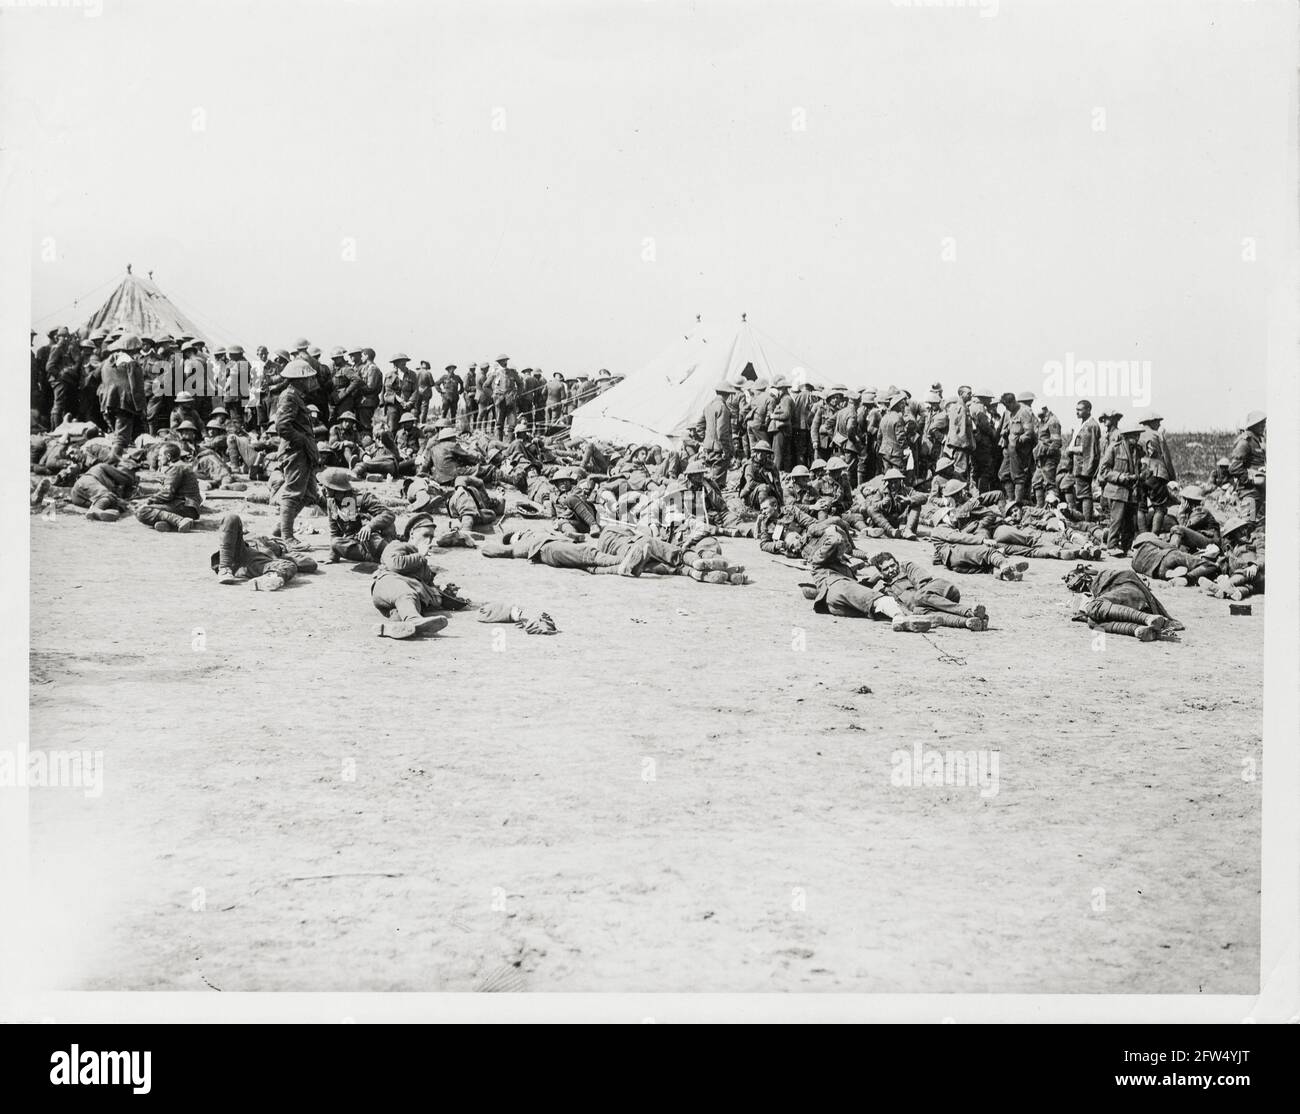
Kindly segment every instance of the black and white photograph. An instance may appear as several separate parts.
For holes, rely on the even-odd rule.
[[[494,1020],[1284,1021],[1300,1014],[1297,968],[1297,274],[1297,5],[1287,0],[482,0],[1,0],[0,5],[0,282],[7,382],[19,381],[21,330],[29,331],[29,461],[12,395],[6,410],[6,518],[29,533],[7,547],[5,737],[0,741],[6,1021],[273,1019],[337,1022],[428,1020],[483,1010]]]

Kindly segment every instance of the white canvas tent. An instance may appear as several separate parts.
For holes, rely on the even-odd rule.
[[[793,383],[801,379],[818,379],[810,368],[742,317],[737,322],[707,327],[698,321],[687,334],[624,380],[573,412],[571,433],[576,438],[595,439],[624,444],[655,444],[669,449],[679,442],[686,430],[698,421],[719,382],[739,383],[747,376],[769,381],[783,375]]]

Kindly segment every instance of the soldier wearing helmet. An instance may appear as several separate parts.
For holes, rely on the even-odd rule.
[[[804,464],[797,464],[784,476],[782,504],[810,507],[816,504],[820,495],[812,485],[810,471]]]
[[[119,455],[124,452],[137,432],[137,426],[143,427],[146,413],[146,397],[143,371],[134,356],[139,347],[138,339],[132,334],[125,334],[107,350],[111,358],[102,365],[101,372],[100,401],[103,412],[113,427],[113,444]]]
[[[926,501],[925,494],[908,489],[904,472],[891,467],[880,477],[863,486],[854,501],[854,508],[873,535],[916,540],[921,509]]]
[[[555,489],[554,512],[559,530],[572,537],[599,536],[600,530],[597,510],[585,491],[579,488],[580,477],[577,469],[563,465],[552,474],[551,483]]]
[[[1228,472],[1235,485],[1245,518],[1250,521],[1263,520],[1264,516],[1266,456],[1264,442],[1266,427],[1266,415],[1264,411],[1255,410],[1248,414],[1230,453]]]
[[[395,538],[394,515],[375,495],[354,489],[351,475],[342,467],[325,468],[319,475],[318,480],[325,496],[325,505],[330,527],[330,561],[377,561],[388,543]]]
[[[1035,504],[1041,508],[1046,506],[1048,492],[1059,495],[1057,477],[1060,470],[1063,446],[1062,427],[1059,419],[1044,400],[1037,415],[1037,441],[1033,451],[1034,467],[1031,483]]]
[[[159,469],[162,473],[158,491],[136,510],[137,520],[159,532],[189,532],[198,518],[202,497],[197,476],[192,466],[182,459],[181,446],[174,441],[162,442],[159,448]]]
[[[752,444],[751,459],[744,464],[741,474],[739,498],[745,506],[757,511],[764,494],[771,493],[780,505],[783,499],[780,477],[773,461],[773,449],[768,441],[758,438]]]
[[[998,473],[1006,497],[1024,503],[1029,501],[1034,462],[1034,452],[1038,437],[1036,421],[1031,405],[1035,397],[1032,391],[1023,391],[1018,394],[1008,391],[1001,396],[1005,408],[999,438],[1003,451],[1002,463]]]
[[[1153,409],[1137,419],[1143,430],[1138,440],[1142,451],[1144,468],[1141,483],[1141,509],[1139,513],[1139,528],[1158,534],[1164,534],[1166,513],[1171,501],[1169,486],[1177,478],[1171,453],[1163,432],[1160,428],[1163,417]]]
[[[1137,530],[1138,487],[1142,473],[1142,454],[1139,442],[1143,429],[1140,423],[1130,420],[1119,426],[1117,439],[1108,444],[1101,461],[1099,475],[1104,484],[1103,494],[1109,503],[1110,513],[1107,541],[1110,555],[1118,557],[1126,556]]]
[[[280,438],[279,467],[282,479],[278,492],[280,508],[279,535],[288,548],[295,551],[307,548],[306,543],[299,541],[294,532],[297,515],[307,503],[318,503],[320,498],[314,475],[320,459],[313,421],[303,389],[315,381],[315,370],[306,360],[294,358],[286,365],[281,374],[284,381],[270,424]]]

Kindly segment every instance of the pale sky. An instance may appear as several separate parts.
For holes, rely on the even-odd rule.
[[[0,133],[30,179],[32,312],[38,327],[85,319],[131,262],[221,339],[278,347],[303,334],[322,346],[362,344],[463,367],[501,352],[547,371],[635,371],[702,314],[708,323],[745,313],[823,378],[925,389],[933,381],[1042,391],[1046,363],[1067,360],[1150,360],[1151,401],[1172,428],[1229,428],[1265,399],[1269,295],[1284,279],[1293,70],[1294,5],[1284,0],[1046,3],[1001,0],[994,9],[812,0],[785,3],[647,0],[505,3],[103,1],[103,12],[0,7]]]

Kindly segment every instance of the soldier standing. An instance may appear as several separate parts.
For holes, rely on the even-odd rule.
[[[1099,423],[1092,415],[1092,403],[1088,400],[1080,400],[1076,405],[1076,415],[1080,424],[1073,437],[1067,453],[1071,457],[1070,470],[1073,476],[1073,487],[1068,500],[1071,510],[1078,512],[1084,522],[1094,522],[1093,495],[1093,484],[1099,469],[1102,450],[1102,431]]]
[[[1046,507],[1046,496],[1049,491],[1059,494],[1057,487],[1057,475],[1060,469],[1062,446],[1062,433],[1060,421],[1045,402],[1040,409],[1037,426],[1038,439],[1034,449],[1036,466],[1033,475],[1033,490],[1037,507]]]
[[[1121,557],[1126,555],[1136,533],[1141,465],[1141,452],[1138,439],[1142,432],[1142,425],[1131,420],[1119,428],[1119,438],[1108,445],[1102,456],[1099,473],[1104,484],[1103,495],[1109,501],[1110,514],[1107,542],[1110,556]]]
[[[272,424],[280,438],[279,467],[284,479],[279,490],[280,508],[279,535],[286,546],[295,549],[307,548],[295,537],[294,526],[297,515],[306,503],[319,501],[315,472],[318,462],[318,451],[313,421],[301,386],[315,378],[315,371],[306,360],[294,359],[280,372],[285,382],[277,402]]]
[[[456,372],[456,365],[446,365],[442,376],[437,385],[441,400],[441,416],[443,420],[454,420],[457,414],[460,397],[462,390],[462,383]]]
[[[706,406],[704,412],[705,430],[701,448],[710,479],[720,488],[725,488],[728,468],[734,452],[731,423],[731,417],[728,401],[735,388],[725,381],[715,387],[715,396]]]
[[[1266,415],[1264,411],[1255,410],[1247,415],[1244,427],[1238,436],[1229,457],[1228,473],[1236,486],[1245,519],[1249,522],[1262,521],[1264,517],[1265,488],[1263,471],[1266,461],[1264,442],[1266,427]]]
[[[113,446],[119,455],[125,451],[135,435],[137,426],[143,423],[146,405],[143,372],[133,355],[139,350],[139,339],[133,334],[124,334],[107,350],[111,357],[103,366],[101,372],[100,403],[103,411],[113,428]]]

